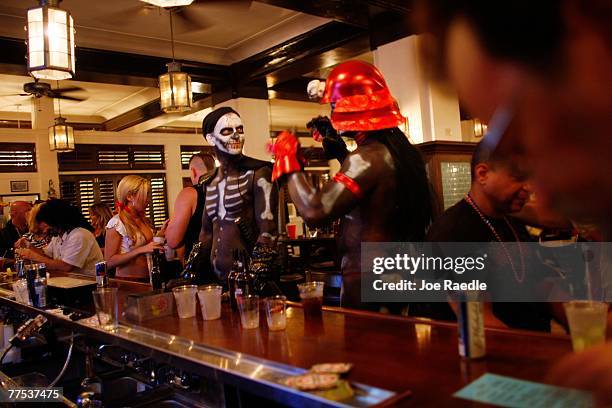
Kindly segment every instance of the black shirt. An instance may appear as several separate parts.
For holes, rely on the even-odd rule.
[[[11,258],[14,257],[14,250],[13,248],[15,243],[22,235],[14,225],[10,219],[4,228],[0,229],[0,256],[9,257]]]
[[[197,203],[196,208],[188,224],[183,241],[185,245],[185,259],[187,259],[194,244],[199,241],[199,236],[202,224],[202,219],[205,203],[205,183],[201,183],[190,187],[195,189],[197,193]]]
[[[432,242],[495,242],[496,238],[490,229],[470,205],[465,200],[461,200],[447,210],[433,223],[428,232],[426,240]],[[514,328],[543,331],[550,331],[550,322],[552,317],[546,303],[522,302],[514,302],[510,303],[500,302],[493,302],[492,307],[494,315],[508,326]],[[507,217],[512,229],[504,219],[496,219],[488,217],[503,242],[516,242],[515,232],[521,242],[531,240],[524,225],[519,221],[511,217]],[[517,284],[512,277],[506,277],[505,282]],[[499,268],[504,273],[508,273],[508,268]]]

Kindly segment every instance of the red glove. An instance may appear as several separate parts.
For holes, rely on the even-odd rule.
[[[275,181],[279,178],[285,175],[300,171],[304,168],[298,156],[299,146],[299,140],[291,133],[287,131],[283,131],[276,139],[272,149],[275,159],[274,167],[272,173],[272,181]]]

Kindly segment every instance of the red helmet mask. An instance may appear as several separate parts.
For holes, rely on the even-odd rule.
[[[401,114],[397,103],[392,96],[380,71],[372,65],[362,61],[355,60],[342,63],[332,70],[327,79],[324,94],[320,103],[331,103],[333,108],[331,119],[332,124],[337,131],[370,131],[397,127],[404,124],[406,120]]]

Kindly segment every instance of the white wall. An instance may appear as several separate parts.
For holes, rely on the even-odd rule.
[[[189,176],[188,171],[181,169],[180,156],[180,145],[207,145],[202,135],[188,134],[176,134],[154,133],[137,134],[109,132],[83,131],[76,131],[75,136],[75,142],[89,144],[119,144],[142,145],[164,145],[166,167],[165,172],[167,181],[169,213],[172,214],[175,199],[182,188],[182,178]],[[59,177],[56,153],[49,150],[47,130],[0,129],[0,142],[36,142],[36,149],[38,172],[34,173],[0,173],[0,195],[10,194],[10,180],[29,180],[29,194],[39,193],[42,199],[47,199],[48,183],[49,179],[53,180],[58,196],[59,194]],[[140,173],[149,173],[157,171],[145,170]],[[68,172],[67,174],[84,173],[88,172]],[[117,171],[114,173],[124,173],[127,171]]]
[[[398,102],[402,114],[408,118],[409,135],[413,143],[419,143],[436,140],[461,140],[461,130],[458,98],[454,90],[428,79],[425,71],[426,67],[422,59],[420,51],[420,36],[413,35],[379,47],[373,52],[375,65],[381,70],[390,89],[392,94]]]

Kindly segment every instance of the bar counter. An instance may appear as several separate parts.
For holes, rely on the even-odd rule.
[[[458,353],[457,329],[455,324],[400,317],[339,308],[325,307],[321,319],[305,319],[300,305],[291,303],[287,310],[287,330],[279,332],[269,332],[262,312],[259,329],[241,329],[239,315],[224,303],[221,320],[203,321],[199,312],[196,319],[180,319],[176,316],[154,319],[142,323],[126,322],[129,326],[138,326],[151,331],[181,338],[193,345],[203,345],[305,369],[317,363],[332,362],[347,362],[355,364],[347,380],[395,392],[395,396],[383,404],[395,406],[473,406],[472,402],[457,399],[451,395],[486,372],[516,377],[527,380],[542,381],[551,365],[564,355],[571,352],[571,343],[568,336],[535,333],[515,330],[486,329],[487,356],[480,360],[463,360]],[[148,291],[148,285],[111,280],[111,286],[119,286],[120,309],[127,294]],[[5,297],[0,297],[0,303],[16,305]]]

